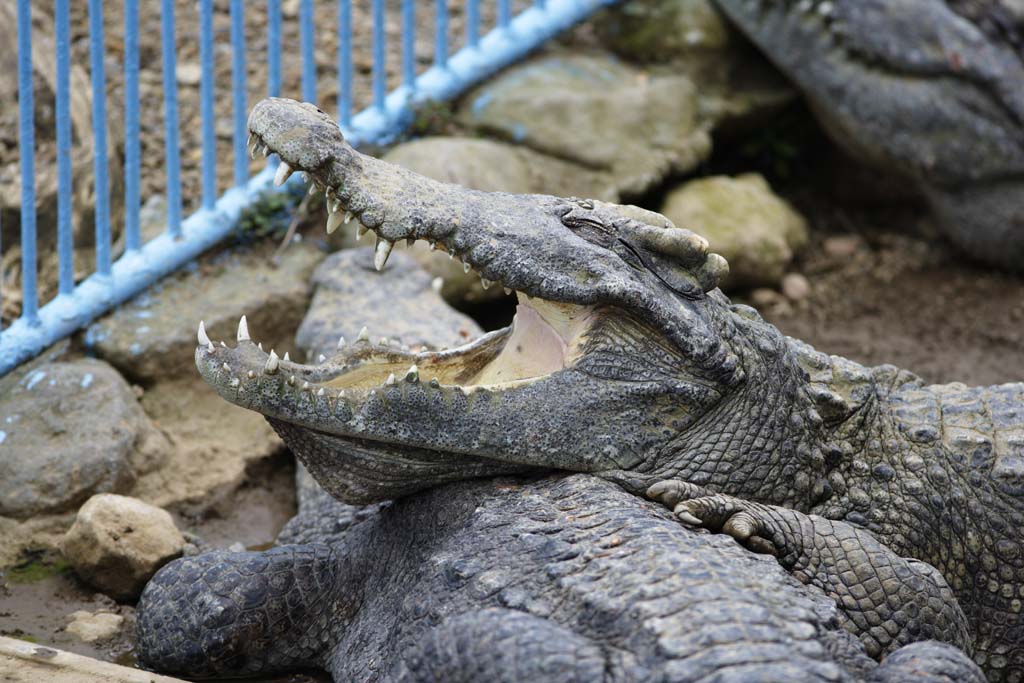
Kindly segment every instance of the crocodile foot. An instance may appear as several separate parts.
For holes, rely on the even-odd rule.
[[[669,480],[656,483],[647,490],[647,496],[672,508],[675,516],[684,524],[727,534],[752,551],[774,555],[782,567],[803,584],[816,587],[836,602],[843,627],[859,638],[869,655],[879,660],[904,645],[928,639],[945,640],[969,652],[974,648],[965,616],[946,581],[932,565],[900,556],[862,528],[777,506],[760,504],[713,492],[684,481]]]

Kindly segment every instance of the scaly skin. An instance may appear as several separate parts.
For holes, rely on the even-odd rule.
[[[801,585],[774,562],[747,552],[723,537],[687,530],[658,508],[608,482],[586,475],[553,475],[533,482],[497,479],[451,484],[380,507],[359,510],[330,499],[306,476],[300,475],[301,513],[282,531],[280,548],[258,553],[215,552],[170,563],[149,583],[138,605],[139,655],[145,666],[195,676],[234,676],[303,667],[325,668],[338,681],[573,683],[642,681],[776,683],[873,682],[983,683],[983,673],[958,648],[931,640],[904,645],[887,635],[881,665],[868,658],[834,603],[815,587]],[[918,612],[925,630],[908,639],[938,638],[966,646],[966,620],[933,568],[920,575],[910,567],[889,597]],[[883,551],[900,571],[909,564]]]
[[[724,13],[800,88],[823,126],[837,142],[858,157],[886,170],[896,171],[915,180],[930,203],[942,229],[952,241],[974,257],[1011,270],[1024,270],[1024,8],[1012,0],[715,0]]]
[[[346,144],[336,126],[314,107],[284,100],[266,100],[250,116],[249,130],[291,167],[304,171],[378,235],[378,261],[384,261],[393,239],[429,239],[497,284],[517,290],[521,304],[513,329],[488,334],[483,341],[445,352],[408,353],[363,342],[347,345],[325,363],[311,366],[271,359],[246,338],[231,350],[201,343],[195,359],[202,376],[227,400],[263,413],[326,490],[343,501],[363,503],[405,495],[451,479],[517,471],[557,469],[596,473],[640,495],[659,480],[683,480],[715,492],[860,526],[897,555],[929,563],[942,572],[968,616],[978,660],[993,681],[1024,676],[1024,630],[1019,617],[1024,588],[1024,556],[1019,531],[1024,514],[1024,384],[974,389],[959,385],[927,386],[913,375],[889,366],[868,369],[786,338],[748,307],[732,305],[714,285],[725,267],[700,238],[644,210],[580,200],[474,192],[436,182],[360,154]],[[872,606],[880,623],[896,619],[893,605]]]

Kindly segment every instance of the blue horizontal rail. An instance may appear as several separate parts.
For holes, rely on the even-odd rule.
[[[140,245],[139,224],[139,12],[154,5],[125,0],[125,168],[124,255],[110,263],[112,224],[109,201],[102,1],[89,0],[90,60],[93,83],[94,182],[96,190],[96,272],[74,286],[72,279],[71,173],[70,154],[68,0],[56,0],[58,215],[59,289],[54,299],[39,307],[37,281],[34,114],[31,49],[31,0],[17,0],[19,111],[21,186],[22,314],[6,329],[0,330],[0,376],[192,260],[229,234],[241,212],[273,185],[273,163],[250,179],[246,154],[246,42],[243,0],[230,0],[230,37],[232,50],[233,156],[234,186],[215,199],[217,157],[214,137],[213,2],[199,0],[201,161],[201,208],[182,221],[174,1],[161,0],[161,36],[164,97],[165,165],[167,176],[167,231]],[[433,65],[416,74],[414,0],[401,0],[401,82],[387,95],[385,0],[372,0],[372,38],[371,105],[353,115],[352,0],[337,0],[337,99],[339,123],[352,145],[389,143],[412,121],[417,107],[425,102],[451,99],[475,83],[526,55],[544,42],[613,0],[535,0],[529,8],[512,17],[511,0],[496,0],[496,27],[481,37],[479,0],[466,0],[466,46],[449,55],[447,1],[434,0]],[[313,0],[300,0],[301,99],[316,101],[317,65],[314,60]],[[296,95],[281,90],[282,21],[280,0],[267,0],[267,46],[268,94]]]

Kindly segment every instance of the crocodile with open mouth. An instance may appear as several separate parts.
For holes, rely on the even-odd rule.
[[[700,237],[649,211],[588,200],[478,192],[436,182],[353,151],[331,119],[312,105],[271,98],[256,105],[248,121],[254,147],[280,155],[279,181],[297,169],[326,192],[331,211],[327,230],[337,229],[348,211],[377,236],[376,265],[383,268],[396,241],[426,239],[495,284],[515,291],[520,303],[512,326],[455,349],[413,352],[369,342],[365,334],[319,364],[299,364],[262,351],[241,324],[235,349],[213,344],[201,328],[195,361],[203,378],[227,400],[262,413],[323,488],[341,501],[365,503],[395,498],[452,481],[495,475],[563,470],[590,473],[673,506],[680,522],[722,530],[756,551],[772,552],[793,575],[831,596],[868,653],[881,657],[896,633],[921,629],[921,612],[885,597],[911,574],[930,577],[928,562],[942,574],[967,616],[976,659],[993,682],[1024,676],[1024,628],[1019,619],[1024,590],[1024,553],[1019,530],[1024,519],[1024,383],[974,389],[959,384],[927,386],[913,374],[890,366],[866,368],[785,337],[748,307],[733,305],[715,286],[727,267]],[[892,570],[891,558],[916,558],[915,570]],[[820,576],[817,567],[845,568]]]
[[[356,508],[333,499],[301,468],[297,476],[299,512],[279,535],[275,549],[256,552],[212,552],[171,562],[149,583],[138,605],[139,659],[149,668],[191,676],[230,676],[315,667],[329,670],[336,681],[526,681],[545,683],[672,680],[678,682],[724,680],[765,683],[951,681],[982,683],[984,675],[960,648],[971,648],[966,619],[945,582],[931,566],[897,557],[863,532],[838,523],[845,549],[801,568],[814,574],[795,579],[771,557],[750,553],[726,537],[680,526],[666,509],[592,475],[555,473],[469,479],[391,501]],[[320,329],[301,346],[317,356],[332,332],[353,334],[377,308],[389,306],[392,316],[377,316],[373,329],[395,342],[436,347],[462,336],[435,322],[442,319],[466,332],[476,326],[454,318],[410,255],[395,253],[380,273],[374,270],[372,248],[333,253],[317,270]],[[857,608],[841,607],[818,586],[837,584],[846,565],[868,573],[848,583],[852,589],[882,587],[881,593],[858,595]],[[912,620],[886,619],[881,641],[875,641],[863,617],[882,613],[879,597],[916,613]],[[779,509],[772,517],[784,522],[797,513]]]

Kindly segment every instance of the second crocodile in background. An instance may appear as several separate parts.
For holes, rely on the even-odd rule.
[[[587,200],[479,192],[434,181],[353,151],[330,118],[311,105],[271,98],[257,105],[248,122],[255,146],[281,155],[281,176],[298,169],[327,191],[333,230],[347,210],[377,236],[377,264],[383,265],[398,239],[426,239],[480,273],[490,283],[516,291],[520,302],[513,325],[453,350],[415,353],[358,339],[321,364],[303,365],[265,354],[241,328],[236,349],[201,343],[195,358],[201,374],[226,400],[263,413],[321,485],[340,500],[363,503],[393,498],[449,481],[505,473],[556,469],[592,473],[673,505],[680,520],[725,531],[755,550],[772,552],[797,576],[813,582],[805,568],[844,542],[833,522],[865,529],[899,556],[917,558],[937,568],[956,594],[973,632],[975,656],[991,680],[1016,680],[1024,674],[1024,629],[1020,615],[1024,589],[1024,383],[974,389],[961,385],[927,386],[915,375],[888,365],[869,369],[785,337],[748,307],[732,305],[716,286],[727,266],[701,238],[648,211]],[[821,587],[851,614],[861,606],[862,640],[870,652],[887,630],[914,626],[915,615],[842,582]],[[886,567],[867,567],[885,584]]]

